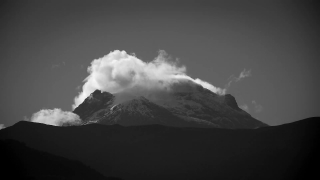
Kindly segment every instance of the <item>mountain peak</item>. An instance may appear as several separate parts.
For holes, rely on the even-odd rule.
[[[92,93],[91,93],[89,97],[92,98],[98,99],[105,98],[111,98],[113,95],[111,93],[99,90],[96,90]]]
[[[155,99],[151,97],[138,96],[128,93],[112,94],[107,92],[103,92],[99,90],[94,91],[81,105],[74,110],[74,113],[78,114],[82,120],[84,124],[91,123],[111,124],[132,125],[159,124],[179,126],[204,127],[216,127],[233,129],[240,128],[255,128],[265,126],[267,125],[255,119],[247,113],[239,108],[235,99],[232,95],[228,94],[221,96],[194,84],[181,83],[174,86],[174,93]]]
[[[108,92],[103,92],[99,90],[96,90],[88,96],[84,101],[84,102],[74,109],[74,113],[79,115],[82,120],[85,120],[97,111],[101,109],[105,108],[113,104],[115,96]]]

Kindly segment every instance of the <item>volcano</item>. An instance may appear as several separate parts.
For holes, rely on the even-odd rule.
[[[109,125],[118,124],[125,126],[132,126],[156,124],[179,127],[193,127],[237,129],[253,129],[268,126],[268,125],[252,117],[250,114],[238,107],[237,103],[234,97],[230,94],[222,95],[218,95],[206,89],[199,85],[185,83],[172,86],[174,90],[156,97],[152,94],[147,94],[143,96],[126,93],[113,94],[96,90],[79,105],[73,112],[79,115],[82,120],[82,124],[87,124],[96,123]]]
[[[81,117],[82,125],[78,126],[66,125],[62,127],[26,121],[22,121],[0,131],[0,150],[6,157],[4,163],[8,165],[3,174],[12,178],[14,174],[21,179],[31,178],[44,179],[124,179],[128,180],[143,179],[244,179],[248,180],[263,179],[289,180],[294,179],[305,179],[309,175],[315,176],[318,168],[315,164],[320,161],[318,144],[319,138],[319,117],[301,120],[293,123],[276,126],[269,126],[255,119],[239,108],[235,99],[232,95],[219,95],[199,86],[190,86],[186,87],[173,86],[174,91],[167,93],[138,95],[127,93],[117,93],[113,94],[96,90],[80,105],[73,111]]]

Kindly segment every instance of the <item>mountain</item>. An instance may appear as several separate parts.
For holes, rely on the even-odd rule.
[[[44,179],[51,180],[66,179],[89,180],[93,179],[100,180],[121,180],[118,178],[111,177],[107,178],[93,169],[89,167],[78,161],[72,160],[62,157],[39,151],[28,147],[23,143],[19,142],[15,140],[6,140],[4,141],[0,141],[0,152],[2,156],[1,161],[2,167],[1,172],[1,177],[7,179]]]
[[[192,85],[187,91],[184,84],[183,87],[172,87],[179,90],[177,90],[156,99],[152,95],[140,96],[131,95],[129,99],[123,94],[113,94],[106,92],[102,92],[99,90],[94,91],[90,96],[86,98],[84,102],[77,107],[73,112],[79,115],[84,124],[96,123],[112,125],[113,124],[118,124],[126,126],[135,125],[159,124],[178,127],[211,127],[233,129],[246,128],[251,129],[268,126],[268,125],[259,121],[246,112],[239,108],[235,99],[232,95],[228,94],[221,96],[197,85]],[[118,99],[127,99],[124,101],[118,102]]]
[[[74,126],[60,127],[23,121],[17,123],[0,131],[0,140],[12,139],[21,142],[34,149],[80,162],[92,168],[107,177],[110,176],[128,180],[134,179],[234,179],[253,180],[257,179],[264,180],[274,179],[275,180],[308,179],[308,177],[317,177],[320,159],[318,142],[320,141],[319,136],[320,118],[310,118],[292,123],[278,126],[271,126],[255,129],[194,128],[189,127],[181,128],[153,124],[142,126],[122,126],[117,124],[106,126],[95,123],[81,126]],[[1,155],[6,156],[7,152]]]

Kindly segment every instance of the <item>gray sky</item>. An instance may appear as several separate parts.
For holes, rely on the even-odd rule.
[[[1,86],[0,91],[0,123],[7,127],[43,108],[59,108],[70,111],[74,98],[78,93],[83,80],[88,74],[86,70],[93,59],[99,58],[117,49],[136,54],[138,58],[147,61],[153,60],[159,49],[164,50],[174,58],[179,58],[181,65],[187,66],[187,74],[194,78],[199,78],[219,87],[224,87],[231,75],[238,76],[243,69],[251,70],[252,76],[231,84],[228,93],[235,96],[239,105],[247,105],[251,115],[270,125],[282,124],[313,116],[320,116],[320,109],[317,100],[319,100],[319,55],[319,20],[316,5],[302,1],[233,1],[152,1],[124,1],[120,2],[110,1],[6,1],[1,1],[0,6],[0,52],[1,56],[0,69]]]

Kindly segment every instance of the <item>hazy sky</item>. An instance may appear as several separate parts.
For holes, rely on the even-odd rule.
[[[319,81],[319,64],[320,31],[317,5],[300,1],[232,1],[124,1],[120,2],[108,1],[0,1],[0,76],[1,80],[0,97],[0,123],[9,126],[43,108],[59,108],[70,112],[75,97],[79,91],[78,87],[83,85],[83,79],[88,75],[87,68],[93,60],[101,57],[114,50],[124,50],[128,53],[135,53],[137,57],[145,61],[151,61],[157,56],[159,50],[164,50],[174,58],[179,58],[181,65],[187,66],[187,74],[194,78],[199,78],[219,87],[224,87],[231,75],[238,76],[243,69],[251,70],[251,76],[231,85],[227,92],[235,96],[239,105],[247,106],[252,116],[270,125],[281,124],[313,116],[320,116],[320,109],[318,104],[320,88]]]

